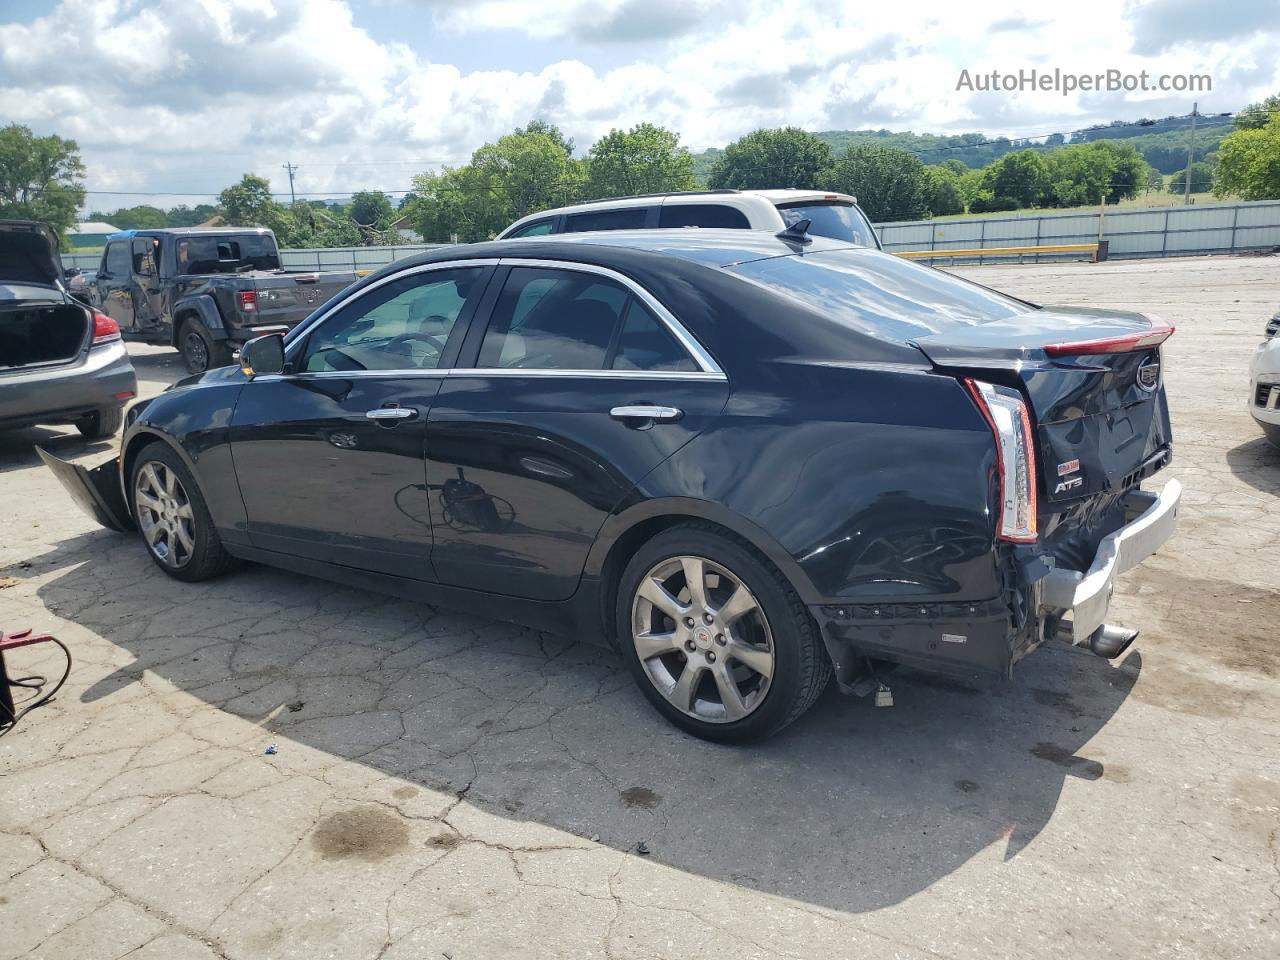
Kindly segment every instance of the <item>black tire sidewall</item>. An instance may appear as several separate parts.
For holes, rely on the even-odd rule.
[[[143,546],[151,560],[170,577],[187,582],[197,582],[221,572],[226,566],[226,557],[213,525],[211,517],[198,484],[191,472],[180,456],[161,440],[146,446],[137,457],[130,472],[129,502],[135,518],[139,515],[136,500],[137,476],[147,463],[158,462],[175,472],[184,487],[193,512],[194,549],[190,560],[183,567],[173,568],[164,563],[144,541]]]
[[[741,544],[711,532],[688,528],[677,528],[655,537],[636,552],[621,576],[615,607],[615,628],[619,649],[643,694],[672,723],[701,738],[724,743],[748,742],[766,737],[788,723],[802,695],[802,633],[781,575]],[[636,587],[653,566],[674,556],[701,556],[725,567],[748,586],[762,607],[774,642],[774,674],[763,705],[743,719],[729,723],[711,723],[688,716],[671,704],[654,686],[634,649],[631,634],[631,609]]]

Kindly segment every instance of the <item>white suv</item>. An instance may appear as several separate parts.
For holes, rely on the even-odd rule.
[[[873,227],[852,196],[811,190],[778,189],[745,191],[725,190],[660,194],[605,199],[539,212],[516,221],[498,235],[498,240],[577,232],[630,229],[692,227],[753,229],[777,232],[804,218],[810,221],[809,233],[879,249],[880,244]]]

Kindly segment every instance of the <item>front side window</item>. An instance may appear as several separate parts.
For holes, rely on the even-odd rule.
[[[134,275],[153,276],[157,273],[156,266],[156,254],[158,250],[159,240],[155,238],[138,237],[134,239],[132,246],[132,267]]]
[[[878,248],[873,228],[857,208],[847,203],[827,202],[790,205],[778,208],[784,222],[788,227],[802,219],[809,219],[811,223],[808,234],[827,237],[871,248]]]
[[[554,232],[554,220],[547,219],[537,222],[528,224],[509,235],[508,239],[521,238],[548,235]]]
[[[585,212],[566,216],[565,232],[580,232],[644,228],[649,208],[645,207],[630,207],[628,208]]]
[[[450,336],[467,301],[477,294],[483,268],[469,267],[409,275],[386,284],[362,296],[323,322],[307,339],[298,370],[304,372],[423,369],[437,368]]]

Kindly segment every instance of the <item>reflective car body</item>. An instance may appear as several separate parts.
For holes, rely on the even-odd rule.
[[[842,687],[853,690],[867,661],[887,660],[950,673],[1006,675],[1016,660],[1070,625],[1073,603],[1100,624],[1113,578],[1154,550],[1172,530],[1178,484],[1157,499],[1137,487],[1172,455],[1168,414],[1149,320],[1136,314],[1041,308],[878,251],[815,238],[806,244],[746,230],[653,231],[477,244],[399,261],[335,297],[285,338],[285,371],[256,376],[231,366],[193,377],[130,411],[118,467],[123,478],[146,443],[170,445],[195,476],[226,551],[240,557],[608,643],[619,570],[642,543],[673,523],[698,519],[748,543],[783,575],[818,623]],[[680,346],[681,362],[661,369],[528,369],[486,361],[491,322],[517,271],[572,273],[606,282],[646,307]],[[327,330],[369,298],[447,271],[469,273],[456,318],[431,369],[333,369],[309,360]],[[1029,412],[1031,511],[1039,510],[1038,535],[1021,543],[1002,536],[1003,455],[971,380],[980,374]],[[62,466],[60,475],[109,527],[129,525],[124,486]],[[1087,337],[1092,346],[1080,357],[1061,350],[1064,339]]]

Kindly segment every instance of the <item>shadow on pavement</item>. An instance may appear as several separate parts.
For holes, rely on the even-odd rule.
[[[1280,496],[1280,450],[1269,443],[1265,438],[1261,436],[1226,451],[1226,461],[1233,474],[1242,481],[1263,492]]]
[[[262,737],[280,743],[282,765],[300,744],[430,788],[452,792],[497,816],[543,823],[629,851],[645,840],[654,859],[685,871],[844,911],[870,911],[892,905],[931,886],[994,843],[1006,859],[1016,856],[1048,824],[1067,778],[1124,780],[1126,772],[1080,752],[1126,699],[1143,666],[1136,652],[1118,666],[1060,645],[1039,651],[1019,665],[1015,681],[987,692],[924,676],[895,674],[892,710],[839,696],[833,686],[810,713],[774,740],[742,749],[710,745],[676,731],[649,708],[616,655],[587,644],[350,590],[255,565],[201,586],[176,583],[154,568],[136,539],[104,533],[78,538],[53,554],[83,561],[38,590],[42,601],[133,655],[135,661],[84,691],[84,703],[108,698],[149,671],[202,701],[263,726]]]

